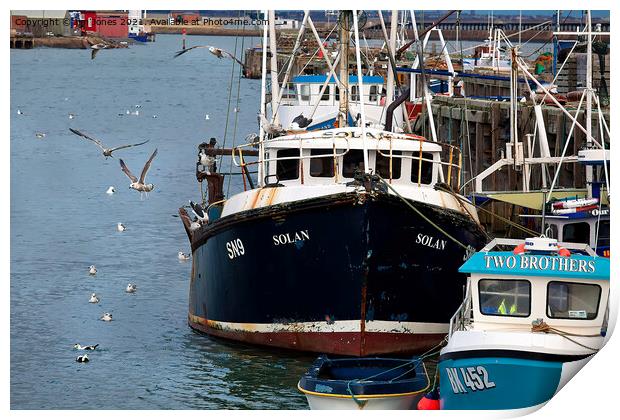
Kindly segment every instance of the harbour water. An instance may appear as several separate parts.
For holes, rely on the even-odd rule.
[[[176,208],[200,197],[195,175],[196,145],[214,136],[223,144],[232,61],[218,58],[200,49],[173,59],[182,42],[179,35],[158,35],[156,43],[100,52],[93,61],[88,50],[43,49],[11,51],[11,149],[11,272],[10,391],[11,409],[307,409],[305,398],[296,389],[297,381],[315,356],[276,351],[219,341],[196,333],[187,326],[188,286],[191,262],[179,262],[177,251],[190,252],[187,239]],[[227,146],[233,145],[234,107],[239,107],[236,140],[238,145],[247,134],[258,130],[256,119],[260,95],[260,80],[239,80],[234,76]],[[136,176],[155,147],[159,150],[146,180],[155,184],[155,190],[145,199],[128,187],[130,180],[121,172],[118,157],[123,159]],[[188,36],[188,46],[202,44],[216,45],[232,52],[256,44],[260,40]],[[107,147],[150,140],[146,145],[115,152],[115,158],[105,159],[95,145],[69,132],[71,126],[102,140]],[[83,352],[71,349],[75,343],[100,345],[87,364],[76,363],[74,358]],[[240,176],[232,180],[230,191],[242,189]],[[99,321],[102,312],[112,312],[113,322]],[[138,284],[134,295],[124,292],[127,283]],[[98,304],[87,303],[93,291],[102,299]],[[99,269],[96,276],[87,275],[91,263]],[[109,197],[104,191],[113,184],[117,192]],[[125,232],[116,231],[118,221],[128,226]],[[140,115],[126,115],[127,109]],[[47,135],[37,139],[36,131]],[[220,167],[227,171],[227,159]]]

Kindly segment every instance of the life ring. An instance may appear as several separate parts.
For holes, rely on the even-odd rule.
[[[513,254],[518,255],[525,253],[525,243],[521,243],[514,248],[513,253]]]
[[[558,255],[564,257],[569,257],[571,256],[571,252],[567,249],[563,247],[558,247]]]

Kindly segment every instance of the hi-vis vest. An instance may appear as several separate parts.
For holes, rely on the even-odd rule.
[[[505,302],[505,299],[503,299],[499,307],[498,308],[498,313],[504,315],[506,315],[507,314]],[[515,313],[517,309],[516,306],[517,305],[513,303],[510,307],[509,314],[511,315]]]

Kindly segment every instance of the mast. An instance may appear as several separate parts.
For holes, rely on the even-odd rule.
[[[388,54],[392,54],[396,49],[396,40],[398,17],[398,10],[391,10],[390,33],[388,49]],[[394,96],[394,70],[392,66],[392,62],[390,59],[388,62],[387,80],[386,95],[386,100],[385,105],[388,106],[392,103]],[[381,14],[380,16],[381,20],[382,18]]]
[[[263,118],[260,118],[259,139],[259,160],[260,162],[258,166],[258,182],[259,186],[263,186],[264,176],[263,178],[264,170],[264,146],[265,128],[263,125],[266,118],[266,107],[265,103],[266,89],[266,78],[267,56],[267,41],[268,27],[267,23],[264,23],[263,33],[262,58],[261,85],[261,98],[260,113]],[[265,9],[263,17],[267,20],[267,12]]]
[[[270,44],[269,48],[271,55],[270,67],[271,69],[271,98],[273,118],[271,123],[278,124],[278,117],[275,111],[275,104],[279,96],[279,83],[278,79],[277,56],[275,24],[275,10],[269,10],[269,40]]]
[[[340,81],[342,86],[339,91],[339,102],[338,127],[346,127],[348,124],[349,102],[348,92],[349,78],[348,72],[349,60],[348,52],[349,46],[349,17],[350,15],[348,11],[342,11],[340,14],[340,29],[339,33],[340,47]],[[359,96],[361,97],[362,92],[359,92]]]
[[[588,149],[592,147],[591,135],[592,133],[592,33],[591,14],[589,10],[586,10],[587,38],[587,59],[586,82],[586,130],[587,134],[586,138],[587,140],[586,144]],[[586,165],[585,172],[586,178],[587,196],[592,197],[593,167],[590,165]]]
[[[364,164],[364,173],[370,173],[370,169],[368,159],[368,151],[366,137],[366,124],[364,104],[363,85],[363,77],[360,53],[359,33],[358,24],[357,10],[353,10],[353,22],[355,41],[356,62],[357,66],[358,86],[360,101],[361,126],[362,134],[363,154]]]

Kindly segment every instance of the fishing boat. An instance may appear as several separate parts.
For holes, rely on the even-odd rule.
[[[442,350],[439,361],[441,409],[534,410],[547,402],[591,359],[604,344],[607,326],[610,271],[609,259],[600,257],[587,244],[563,243],[551,238],[539,237],[524,240],[495,239],[474,255],[459,270],[469,275],[466,296],[461,306],[452,318],[448,343]],[[512,252],[500,250],[505,247],[514,248]]]
[[[310,408],[314,410],[319,409],[379,410],[414,409],[419,401],[430,386],[428,375],[423,360],[419,358],[402,359],[373,357],[369,358],[332,358],[324,355],[319,357],[301,378],[297,387],[306,397]]]
[[[179,211],[191,244],[192,258],[188,322],[192,328],[208,334],[254,344],[321,353],[358,356],[421,352],[438,344],[448,332],[448,320],[461,301],[466,277],[457,271],[465,258],[487,242],[471,202],[451,189],[460,183],[460,149],[408,133],[399,133],[392,129],[392,114],[400,105],[397,100],[387,104],[385,124],[381,129],[366,125],[365,104],[371,100],[365,94],[360,102],[359,126],[347,126],[348,109],[338,113],[338,128],[317,131],[297,130],[274,136],[262,130],[258,141],[235,147],[230,153],[247,180],[244,190],[225,199],[221,193],[223,177],[212,168],[196,174],[209,183],[209,199],[203,210],[207,216],[193,222],[183,207]],[[348,65],[341,68],[340,107],[348,103]],[[362,92],[362,67],[357,50],[358,92]],[[257,186],[248,174],[251,167],[258,167]],[[450,158],[443,162],[442,152]],[[209,153],[205,147],[199,156]]]

